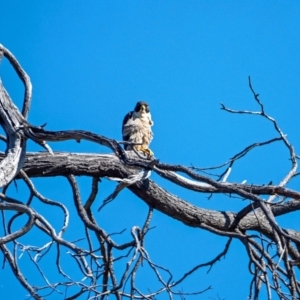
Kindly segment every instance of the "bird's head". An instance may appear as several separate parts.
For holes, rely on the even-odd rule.
[[[140,114],[149,113],[150,111],[148,103],[147,103],[143,101],[138,101],[136,105],[134,111],[140,113]]]

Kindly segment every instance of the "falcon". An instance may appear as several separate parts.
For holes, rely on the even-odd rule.
[[[151,118],[151,116],[148,103],[144,102],[145,101],[141,101],[136,104],[134,111],[127,113],[123,120],[122,129],[123,141],[130,143],[124,145],[125,150],[134,150],[143,152],[148,155],[153,156],[153,152],[149,149],[149,145],[153,138],[153,133],[150,127],[154,124]]]

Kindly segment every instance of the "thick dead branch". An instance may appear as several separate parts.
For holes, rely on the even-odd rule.
[[[12,103],[11,99],[3,87],[1,80],[0,81],[0,123],[5,131],[7,136],[8,143],[7,144],[7,149],[5,154],[5,158],[0,162],[0,188],[5,186],[17,175],[23,164],[26,152],[26,139],[18,130],[21,124],[23,118],[16,107]]]

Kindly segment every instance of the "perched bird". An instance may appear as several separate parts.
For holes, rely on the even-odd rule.
[[[149,145],[153,137],[153,133],[150,127],[154,124],[151,118],[150,110],[149,109],[149,105],[145,102],[141,101],[136,104],[134,111],[129,112],[124,118],[122,126],[122,130],[123,140],[133,144],[125,144],[125,150],[134,150],[141,151],[153,157],[153,152],[149,149]]]

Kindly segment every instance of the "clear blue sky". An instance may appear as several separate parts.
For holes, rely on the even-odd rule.
[[[257,117],[232,115],[220,110],[220,101],[235,109],[259,110],[248,88],[247,76],[251,76],[253,85],[269,114],[276,118],[296,150],[300,148],[298,113],[300,109],[300,1],[80,1],[74,0],[30,1],[12,0],[2,2],[0,13],[0,42],[14,53],[31,78],[33,85],[33,99],[29,120],[34,126],[46,123],[49,130],[85,129],[120,141],[122,117],[133,108],[138,100],[145,100],[149,102],[155,124],[153,128],[155,136],[151,147],[155,154],[162,162],[203,167],[220,164],[251,143],[275,137],[272,125]],[[177,276],[196,264],[211,259],[222,250],[227,240],[196,229],[189,228],[157,212],[151,225],[157,227],[149,233],[147,242],[149,252],[154,261],[167,267]],[[246,299],[248,292],[247,260],[244,255],[245,249],[236,241],[230,253],[207,274],[204,269],[184,285],[184,289],[203,289],[211,284],[213,288],[200,299]],[[277,184],[289,169],[288,154],[284,147],[275,146],[256,150],[243,162],[234,167],[228,181],[262,183],[272,181]],[[108,230],[117,231],[141,224],[147,212],[146,205],[129,192],[125,190],[101,218],[101,224]],[[166,188],[194,204],[205,208],[236,211],[242,204],[237,200],[218,196],[208,200],[205,195],[183,191],[153,174],[152,178]],[[15,103],[21,104],[23,88],[6,61],[2,62],[0,70],[2,79]],[[6,299],[14,289],[15,299],[23,299],[26,292],[17,285],[6,267],[0,271],[0,294]],[[38,189],[50,198],[72,203],[69,188],[62,178],[58,189],[49,189],[44,179],[35,181]],[[56,151],[93,152],[107,152],[107,149],[84,142],[80,144],[69,142],[50,145]],[[98,204],[113,190],[115,184],[103,180]],[[283,219],[283,224],[290,228],[300,229],[297,215],[287,221]],[[88,190],[83,185],[89,181],[82,180],[82,193],[87,196]],[[30,142],[29,150],[42,150]],[[112,225],[111,213],[115,219]],[[18,199],[23,200],[19,191]]]

